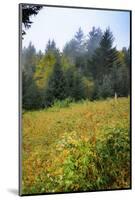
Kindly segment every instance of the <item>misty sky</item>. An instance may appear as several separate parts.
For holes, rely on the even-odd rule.
[[[66,42],[72,39],[79,27],[81,27],[86,37],[88,33],[92,28],[93,26],[100,27],[103,31],[109,26],[115,38],[114,45],[120,50],[124,46],[129,48],[130,36],[130,13],[125,11],[113,11],[93,10],[81,9],[65,8],[45,7],[40,10],[38,15],[33,17],[32,18],[33,23],[30,29],[26,30],[26,34],[23,40],[23,46],[27,47],[30,41],[33,43],[37,50],[41,50],[44,52],[46,44],[49,39],[54,39],[57,47],[61,50]]]

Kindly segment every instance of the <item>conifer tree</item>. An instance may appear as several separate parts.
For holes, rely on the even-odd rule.
[[[45,102],[46,106],[48,106],[52,104],[55,100],[62,100],[66,98],[66,80],[64,76],[64,74],[62,70],[61,65],[59,60],[58,59],[56,63],[55,63],[53,72],[50,77],[48,82],[48,86],[45,94]]]
[[[88,57],[91,57],[96,49],[99,47],[102,36],[102,30],[99,28],[92,27],[92,29],[89,33],[88,35],[87,46],[87,53]]]
[[[103,78],[104,75],[108,75],[113,67],[114,62],[116,62],[117,58],[117,52],[115,47],[113,47],[113,43],[114,39],[113,35],[109,28],[104,32],[99,48],[95,51],[95,53],[92,58],[92,72],[94,77],[102,82]]]
[[[115,47],[113,47],[113,43],[114,39],[112,32],[111,33],[110,28],[107,28],[103,35],[102,39],[101,40],[99,48],[94,52],[96,53],[92,56],[91,69],[92,75],[97,85],[98,91],[95,92],[99,93],[101,86],[101,91],[102,89],[102,88],[106,87],[105,81],[106,79],[109,85],[108,84],[108,88],[112,88],[112,83],[110,79],[104,78],[108,76],[109,77],[111,73],[114,66],[114,63],[116,63],[118,58],[117,56],[117,52]],[[99,96],[99,94],[96,95]],[[100,94],[102,94],[101,92]],[[105,94],[104,96],[106,96]],[[110,92],[111,94],[111,91]]]

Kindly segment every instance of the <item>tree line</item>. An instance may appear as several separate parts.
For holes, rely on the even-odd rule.
[[[122,50],[117,50],[117,48],[113,46],[114,39],[113,34],[108,27],[104,32],[99,28],[93,27],[88,34],[87,38],[80,27],[72,39],[66,43],[61,53],[57,47],[55,41],[49,39],[44,52],[37,52],[33,44],[31,42],[28,47],[24,47],[22,50],[22,104],[24,109],[39,109],[48,107],[54,104],[55,101],[59,100],[63,100],[68,98],[74,101],[77,101],[83,99],[95,100],[96,99],[104,99],[109,97],[113,97],[116,93],[120,97],[126,96],[130,95],[130,48],[123,47]]]

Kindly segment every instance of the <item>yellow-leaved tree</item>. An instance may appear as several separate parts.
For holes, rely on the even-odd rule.
[[[55,55],[49,52],[43,56],[39,62],[36,68],[35,72],[34,77],[36,84],[37,85],[39,89],[45,89],[47,86],[48,80],[50,76],[53,71],[53,68],[56,61]]]

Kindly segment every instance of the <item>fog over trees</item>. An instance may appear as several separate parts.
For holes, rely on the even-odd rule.
[[[117,48],[113,46],[114,38],[112,32],[108,26],[105,31],[98,27],[92,27],[88,34],[84,35],[83,31],[80,27],[71,39],[65,43],[62,53],[61,53],[54,40],[49,39],[44,52],[37,51],[33,44],[30,42],[27,48],[25,46],[22,50],[22,81],[23,103],[23,109],[34,109],[45,108],[52,105],[55,101],[60,100],[69,99],[72,101],[77,101],[83,99],[95,100],[96,99],[104,99],[109,97],[113,97],[116,93],[118,97],[127,96],[130,94],[130,48],[123,47],[123,50],[117,50]]]

